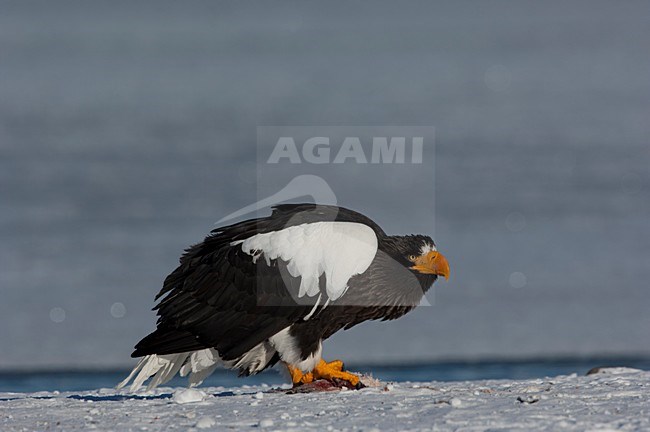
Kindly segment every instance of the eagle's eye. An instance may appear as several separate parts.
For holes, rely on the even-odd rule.
[[[417,257],[414,255],[412,254],[408,256],[408,259],[413,262],[415,261]]]

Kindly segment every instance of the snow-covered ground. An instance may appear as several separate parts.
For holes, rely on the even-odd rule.
[[[611,368],[586,376],[573,375],[518,381],[507,380],[412,383],[383,383],[357,391],[350,390],[301,394],[290,394],[264,385],[257,387],[244,386],[233,388],[215,387],[195,389],[161,388],[149,393],[130,394],[109,389],[78,393],[70,392],[0,393],[0,431],[63,430],[113,430],[120,431],[213,429],[218,430],[248,429],[287,430],[461,430],[465,431],[502,430],[578,430],[601,431],[650,429],[650,372],[624,368]]]

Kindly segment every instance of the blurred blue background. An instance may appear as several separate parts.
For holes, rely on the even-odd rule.
[[[185,247],[201,240],[220,218],[256,200],[256,134],[258,125],[434,125],[436,129],[436,215],[430,231],[454,267],[451,282],[437,285],[433,307],[424,307],[394,323],[368,323],[333,337],[324,355],[359,363],[393,363],[462,360],[650,355],[650,9],[647,2],[584,1],[386,2],[177,2],[165,0],[136,2],[3,1],[0,5],[0,342],[0,369],[123,368],[133,364],[129,357],[133,344],[154,328],[153,298]],[[395,209],[381,187],[392,179],[378,177],[376,193],[363,208],[388,232],[403,231],[409,209]],[[339,203],[357,209],[353,201]]]

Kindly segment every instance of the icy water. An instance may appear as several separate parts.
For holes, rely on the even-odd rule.
[[[583,375],[592,368],[622,366],[650,371],[650,359],[635,358],[619,359],[576,359],[525,361],[452,362],[403,366],[375,366],[352,365],[350,369],[370,374],[383,381],[391,382],[416,381],[420,382],[433,381],[459,381],[493,379],[519,379],[538,378],[574,374]],[[103,371],[18,372],[12,373],[0,372],[0,392],[73,391],[91,390],[101,388],[112,388],[128,374],[127,370],[108,370]],[[288,382],[277,370],[266,371],[257,375],[241,379],[232,371],[218,370],[204,381],[203,386],[221,386],[225,387],[263,384],[277,385]],[[165,386],[187,386],[187,380],[177,376]]]
[[[431,304],[395,322],[366,324],[334,336],[326,345],[328,358],[341,357],[360,364],[462,358],[650,355],[650,69],[650,20],[646,1],[509,1],[391,2],[229,3],[160,1],[147,2],[3,1],[0,5],[0,343],[0,368],[127,368],[134,343],[154,329],[153,297],[187,245],[200,241],[219,218],[256,200],[257,127],[261,125],[433,125],[436,129],[435,163],[428,158],[435,181],[435,212],[421,212],[422,188],[401,177],[358,175],[358,165],[331,183],[340,203],[369,215],[389,233],[431,233],[452,264],[452,279],[437,286]],[[49,378],[65,384],[65,378],[17,377],[47,389]],[[270,190],[282,188],[288,180],[279,175],[262,184]],[[79,387],[97,387],[100,375],[80,376]],[[432,369],[432,378],[444,378],[447,369]]]

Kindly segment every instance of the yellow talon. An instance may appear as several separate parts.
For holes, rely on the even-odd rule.
[[[312,372],[315,379],[324,379],[328,380],[339,379],[347,381],[354,387],[358,386],[360,382],[359,377],[355,375],[342,370],[343,364],[340,360],[338,360],[328,363],[321,359]]]
[[[296,386],[313,382],[313,375],[311,372],[305,374],[299,369],[288,364],[286,364],[292,380],[294,387]]]
[[[330,367],[334,369],[339,371],[343,371],[344,369],[344,365],[343,361],[339,360],[335,360],[325,363]]]
[[[344,365],[341,360],[336,360],[329,362],[325,362],[324,360],[320,360],[311,373],[304,373],[299,369],[293,366],[286,364],[292,380],[294,387],[304,384],[307,384],[320,379],[324,379],[330,381],[337,379],[343,380],[349,382],[353,387],[357,387],[360,385],[360,381],[359,377],[351,373],[345,372],[343,369]]]

